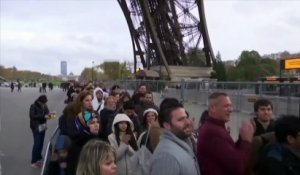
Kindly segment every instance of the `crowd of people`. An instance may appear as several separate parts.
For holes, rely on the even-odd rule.
[[[152,92],[142,83],[132,95],[127,92],[123,91],[120,86],[114,85],[108,90],[101,85],[94,85],[90,83],[83,88],[70,83],[67,93],[67,104],[63,111],[58,123],[60,134],[54,147],[54,153],[47,169],[47,175],[132,175],[136,174],[147,175],[287,175],[300,175],[300,120],[299,116],[288,115],[274,118],[273,113],[273,107],[272,102],[266,99],[258,99],[254,104],[254,117],[243,122],[240,127],[238,141],[233,141],[227,124],[230,120],[233,108],[229,94],[222,92],[214,92],[209,96],[207,110],[203,111],[199,122],[199,126],[195,127],[193,118],[185,108],[183,104],[175,98],[164,98],[159,107],[155,102]],[[34,139],[31,164],[34,168],[40,167],[42,160],[41,151],[43,147],[45,132],[44,126],[49,116],[46,95],[42,95],[30,106],[30,124]]]

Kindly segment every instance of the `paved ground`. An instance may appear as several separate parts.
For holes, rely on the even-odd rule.
[[[33,139],[31,131],[29,127],[29,107],[40,94],[37,88],[23,88],[21,93],[15,92],[11,93],[9,88],[5,88],[1,87],[0,90],[0,148],[0,159],[2,166],[2,175],[16,175],[20,174],[25,175],[36,175],[40,174],[40,170],[38,169],[31,168],[30,164],[32,144],[33,144]],[[56,110],[59,117],[64,106],[63,101],[65,97],[65,93],[59,89],[55,89],[51,92],[47,92],[48,100],[49,100],[48,105],[50,110]],[[51,136],[57,125],[57,119],[48,122],[48,129],[46,135],[44,146],[44,151],[45,153],[46,146],[50,136]]]

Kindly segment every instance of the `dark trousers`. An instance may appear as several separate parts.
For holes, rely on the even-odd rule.
[[[44,141],[45,135],[45,131],[40,132],[39,133],[38,128],[34,129],[31,129],[33,134],[34,142],[32,150],[32,157],[31,162],[32,164],[37,162],[38,161],[42,159],[42,152]]]

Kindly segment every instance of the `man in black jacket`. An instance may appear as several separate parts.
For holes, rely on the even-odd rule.
[[[268,132],[274,131],[274,120],[272,119],[273,115],[273,107],[272,102],[266,99],[258,99],[254,104],[254,111],[256,116],[252,119],[251,120],[252,123],[255,129],[254,137]]]
[[[264,165],[259,174],[264,175],[300,175],[300,118],[295,116],[288,115],[280,117],[275,123],[275,135],[278,142],[265,148],[264,153]]]

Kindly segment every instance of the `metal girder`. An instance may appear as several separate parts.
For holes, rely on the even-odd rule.
[[[210,66],[215,63],[215,59],[209,39],[204,10],[203,0],[118,0],[120,6],[127,21],[133,46],[135,71],[139,60],[144,68],[148,69],[152,66],[157,66],[161,65],[165,66],[167,72],[169,77],[173,76],[168,65],[178,65],[187,66],[188,62],[187,53],[189,49],[197,49],[205,51],[206,62],[206,66]]]

